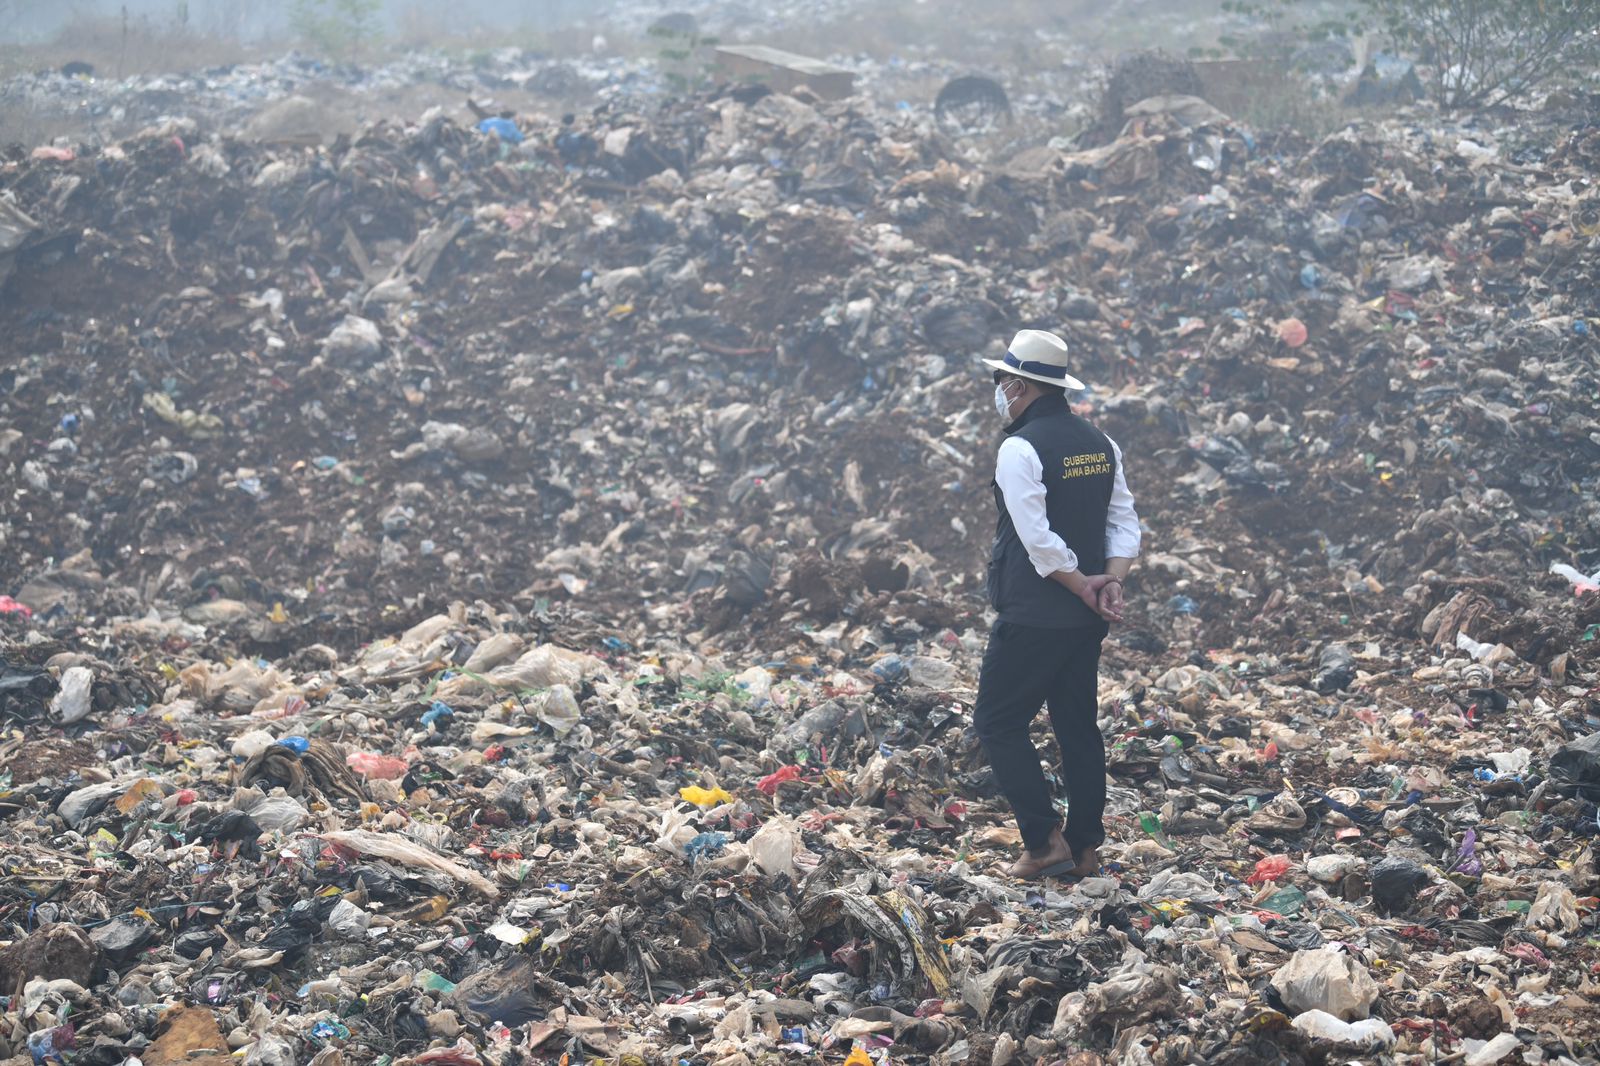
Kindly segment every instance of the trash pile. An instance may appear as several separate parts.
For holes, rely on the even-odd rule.
[[[554,119],[459,120],[440,110],[323,146],[260,145],[169,119],[117,145],[46,154],[0,167],[0,593],[0,1052],[19,1062],[499,1063],[570,1059],[734,1065],[818,1055],[853,1066],[1120,1062],[1595,1061],[1600,743],[1600,445],[1595,127],[1560,112],[1455,126],[1425,111],[1354,125],[1320,142],[1244,128],[1193,95],[1136,99],[1118,137],[1090,149],[1053,142],[988,160],[926,114],[859,98],[834,103],[743,87]],[[1074,884],[1013,884],[997,873],[1019,842],[967,727],[985,625],[981,589],[997,431],[976,356],[1029,325],[1060,331],[1079,354],[1080,407],[1120,442],[1148,534],[1102,674],[1102,724],[1112,755],[1106,874]]]
[[[178,114],[203,122],[207,128],[262,141],[328,140],[340,122],[328,114],[330,101],[370,115],[424,87],[457,99],[567,100],[664,91],[665,83],[653,69],[617,55],[594,54],[553,57],[502,47],[470,63],[435,52],[409,50],[372,65],[333,64],[299,51],[261,61],[189,71],[120,76],[102,69],[28,71],[0,80],[0,99],[15,115],[32,114],[71,125],[85,123],[99,137],[128,133]]]
[[[432,103],[472,100],[491,114],[520,110],[580,111],[621,102],[659,104],[677,93],[681,82],[708,82],[722,75],[714,43],[756,43],[783,38],[785,27],[835,22],[860,0],[833,0],[831,13],[814,1],[781,15],[770,2],[756,23],[724,9],[660,16],[657,5],[620,4],[606,16],[607,31],[582,48],[522,47],[506,44],[471,51],[424,48],[397,49],[365,63],[336,62],[301,51],[198,69],[121,75],[115,66],[78,61],[0,76],[0,155],[71,156],[82,146],[117,142],[145,127],[179,116],[194,120],[202,130],[259,142],[286,144],[326,143],[375,119],[398,114],[411,117]],[[1062,61],[1008,74],[1013,103],[995,81],[970,72],[1013,57],[1011,32],[997,28],[955,39],[966,54],[958,60],[946,49],[908,39],[896,25],[888,31],[903,52],[885,61],[859,48],[830,55],[874,94],[904,111],[954,78],[957,94],[943,104],[977,105],[968,125],[977,130],[991,127],[992,109],[1055,121],[1088,111],[1080,102],[1100,76],[1094,51],[1071,29],[1039,29],[1041,39]],[[51,141],[46,145],[11,143],[30,134]],[[514,41],[527,35],[502,31],[493,39]]]

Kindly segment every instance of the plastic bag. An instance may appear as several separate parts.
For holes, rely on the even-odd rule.
[[[266,832],[291,832],[310,821],[311,815],[298,800],[287,796],[270,796],[246,809],[246,813]]]
[[[1429,883],[1430,877],[1422,867],[1408,860],[1396,858],[1386,858],[1371,869],[1371,880],[1373,897],[1380,909],[1389,912],[1403,912],[1409,909],[1419,891]]]
[[[1319,664],[1319,671],[1312,681],[1311,686],[1313,690],[1321,694],[1328,694],[1345,689],[1354,681],[1357,673],[1352,654],[1347,646],[1339,643],[1331,643],[1321,653]]]
[[[1545,881],[1540,886],[1536,898],[1528,912],[1527,925],[1537,928],[1547,929],[1570,935],[1579,929],[1581,922],[1574,893],[1567,886],[1555,881]]]
[[[799,825],[791,818],[780,816],[768,820],[750,840],[749,845],[751,856],[757,867],[770,876],[786,875],[793,879],[796,875],[795,855],[801,844],[801,835]]]
[[[1288,887],[1272,894],[1257,905],[1260,910],[1286,917],[1296,917],[1303,909],[1307,901],[1307,895],[1296,887]]]
[[[565,684],[556,684],[546,693],[536,713],[539,720],[550,726],[558,737],[565,737],[581,722],[581,711],[573,690]]]
[[[347,899],[342,899],[334,906],[327,919],[327,926],[335,933],[346,938],[357,939],[363,937],[371,921],[371,915]]]
[[[462,669],[470,673],[481,673],[495,668],[519,655],[524,647],[523,637],[510,633],[496,633],[486,638],[476,646]]]
[[[1346,1022],[1322,1010],[1309,1010],[1293,1018],[1293,1027],[1314,1039],[1369,1050],[1392,1047],[1398,1039],[1391,1028],[1383,1019],[1370,1018],[1355,1022]]]
[[[90,669],[81,666],[68,668],[62,675],[59,688],[50,705],[50,719],[58,725],[69,725],[87,716],[91,709],[91,688],[94,676]]]
[[[1562,794],[1591,800],[1600,799],[1600,731],[1563,746],[1550,758],[1549,775],[1551,787]]]
[[[1344,1021],[1366,1019],[1379,993],[1379,987],[1363,965],[1350,956],[1331,949],[1316,949],[1296,952],[1273,976],[1271,983],[1285,1004],[1296,1012],[1324,1011]]]
[[[765,667],[753,666],[733,677],[731,682],[747,695],[752,706],[760,707],[770,702],[770,694],[774,677]]]
[[[403,778],[410,769],[410,765],[405,759],[360,751],[347,754],[346,763],[350,769],[356,773],[375,780],[397,780]]]
[[[762,778],[757,785],[758,790],[769,796],[775,796],[781,784],[799,780],[803,772],[800,766],[794,765],[785,765],[773,773]]]
[[[1307,860],[1307,871],[1314,880],[1327,884],[1337,883],[1350,874],[1358,871],[1363,863],[1357,856],[1344,853],[1326,855],[1315,856]]]
[[[473,887],[484,895],[493,898],[500,894],[494,884],[479,874],[402,837],[363,830],[343,830],[322,834],[322,839],[329,843],[347,848],[360,854],[386,859],[411,867],[430,869]]]
[[[721,853],[726,848],[729,839],[727,835],[719,832],[702,832],[689,840],[684,849],[686,858],[693,864],[704,858],[709,858]]]
[[[1246,879],[1247,883],[1254,885],[1278,881],[1290,870],[1292,863],[1287,855],[1272,855],[1258,861],[1253,872]]]
[[[246,732],[236,738],[231,746],[231,752],[234,757],[247,761],[264,751],[278,741],[271,733],[261,729],[254,729]]]
[[[734,797],[719,786],[708,789],[697,786],[687,786],[679,789],[679,795],[682,800],[703,808],[708,808],[733,801]]]

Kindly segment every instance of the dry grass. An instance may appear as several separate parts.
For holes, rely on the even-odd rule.
[[[1262,60],[1243,61],[1199,61],[1196,65],[1208,102],[1252,128],[1265,132],[1291,128],[1314,141],[1340,128],[1355,117],[1355,112],[1338,100],[1319,93],[1307,77],[1294,71],[1287,63]]]
[[[1067,0],[1046,4],[1033,0],[883,0],[835,21],[788,25],[781,33],[772,34],[773,43],[807,54],[854,53],[886,58],[914,50],[967,56],[990,39],[1009,62],[1025,60],[1038,45],[1037,31],[1067,33],[1093,8],[1091,0]]]
[[[421,49],[436,50],[470,61],[476,56],[487,56],[499,48],[515,47],[536,55],[555,57],[588,55],[597,33],[606,37],[608,54],[648,57],[654,54],[657,44],[649,40],[635,40],[609,31],[599,24],[582,21],[555,27],[541,25],[536,19],[509,17],[503,29],[476,27],[465,29],[449,18],[448,10],[435,3],[413,2],[399,9],[395,17],[394,28],[384,44],[396,50]]]
[[[259,57],[262,50],[169,20],[138,17],[85,18],[72,21],[50,42],[27,46],[13,46],[0,55],[0,64],[8,64],[11,71],[56,68],[74,60],[94,65],[98,77],[114,78],[193,69],[243,62]]]
[[[919,49],[933,55],[958,55],[969,62],[975,53],[987,53],[1003,70],[1022,71],[1040,62],[1053,66],[1061,59],[1049,40],[1066,40],[1110,58],[1124,51],[1163,47],[1182,52],[1195,43],[1191,37],[1196,14],[1214,10],[1213,0],[909,0],[884,0],[862,6],[856,13],[831,22],[788,26],[778,36],[792,49],[817,55],[832,51],[864,53],[881,59]]]
[[[1256,130],[1267,132],[1290,129],[1314,141],[1319,140],[1343,127],[1357,116],[1357,112],[1336,100],[1317,95],[1303,83],[1287,84],[1282,91],[1254,96],[1234,116]]]
[[[97,78],[109,79],[191,70],[249,61],[261,57],[261,50],[172,21],[137,17],[126,19],[81,17],[67,24],[54,39],[33,45],[0,44],[0,82],[26,72],[58,69],[72,62],[90,63]],[[26,147],[44,143],[58,136],[79,136],[99,134],[92,116],[65,113],[59,108],[41,109],[25,99],[8,99],[0,88],[0,145],[20,144]]]

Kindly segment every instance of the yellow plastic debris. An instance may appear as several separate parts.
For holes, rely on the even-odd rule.
[[[733,802],[734,797],[720,787],[708,789],[697,786],[687,786],[679,790],[681,799],[700,807],[707,808],[723,803]]]

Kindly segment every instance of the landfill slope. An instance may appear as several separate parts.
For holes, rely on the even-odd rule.
[[[12,1055],[70,1040],[85,1063],[246,1049],[249,1062],[617,1060],[738,1062],[817,1050],[942,1063],[1323,1061],[1336,1053],[1400,1062],[1542,1051],[1548,1061],[1594,1061],[1596,757],[1600,442],[1594,127],[1559,111],[1458,128],[1430,113],[1358,122],[1322,141],[1240,127],[1199,100],[1158,97],[1101,148],[966,152],[929,118],[860,98],[833,103],[742,89],[520,124],[517,144],[435,113],[312,148],[243,141],[170,120],[118,144],[0,165],[0,696],[2,1044]],[[1002,877],[1018,840],[967,727],[985,624],[980,575],[993,522],[990,469],[999,435],[977,360],[1024,326],[1060,331],[1091,388],[1074,402],[1119,442],[1147,532],[1101,678],[1111,782],[1105,876],[1037,889]]]

